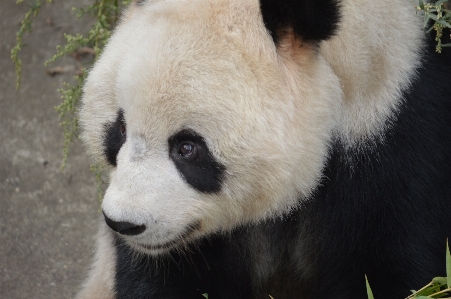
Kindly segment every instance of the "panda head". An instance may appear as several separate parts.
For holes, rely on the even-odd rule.
[[[240,225],[283,215],[309,195],[318,183],[327,154],[341,93],[338,80],[317,50],[320,40],[327,37],[326,33],[297,30],[295,24],[279,17],[285,8],[269,2],[233,0],[156,0],[136,2],[129,8],[102,55],[90,73],[85,86],[80,118],[82,138],[95,161],[110,165],[110,183],[103,200],[102,209],[107,223],[137,250],[151,254],[163,254],[191,243],[208,234],[226,232]],[[276,14],[265,15],[265,5]],[[335,6],[335,1],[325,1]]]

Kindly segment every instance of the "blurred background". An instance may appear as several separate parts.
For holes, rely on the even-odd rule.
[[[43,5],[40,13],[34,21],[32,33],[24,36],[24,48],[20,55],[23,62],[21,86],[17,91],[15,85],[15,74],[10,52],[16,41],[16,33],[25,14],[29,10],[31,1],[16,6],[16,0],[3,0],[0,10],[0,299],[32,298],[36,299],[73,298],[88,270],[93,253],[97,219],[100,214],[100,203],[97,197],[95,176],[89,169],[89,161],[83,150],[81,143],[77,141],[71,146],[66,169],[60,171],[63,145],[63,131],[59,125],[60,121],[54,107],[61,102],[57,89],[62,87],[62,82],[73,82],[80,63],[73,57],[66,57],[47,67],[43,63],[54,55],[56,46],[65,43],[63,33],[83,32],[88,26],[86,17],[78,21],[71,7],[84,5],[85,0],[67,0]]]

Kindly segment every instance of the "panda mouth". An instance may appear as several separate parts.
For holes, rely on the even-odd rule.
[[[200,220],[192,224],[187,226],[181,233],[171,240],[167,242],[160,244],[147,244],[137,243],[138,247],[140,247],[148,251],[157,252],[161,252],[168,251],[175,248],[182,246],[186,246],[190,238],[194,233],[196,231],[200,230],[201,226]]]

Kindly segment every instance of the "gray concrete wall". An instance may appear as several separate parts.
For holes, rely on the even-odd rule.
[[[87,272],[92,255],[96,220],[100,213],[100,204],[96,197],[95,177],[89,170],[89,162],[78,140],[72,146],[66,170],[60,171],[62,155],[63,134],[54,107],[60,103],[60,96],[57,91],[64,81],[70,81],[74,75],[71,71],[61,76],[49,77],[43,64],[55,51],[56,45],[64,43],[63,32],[73,33],[86,29],[86,20],[77,20],[70,8],[90,1],[73,0],[57,1],[52,5],[45,5],[35,23],[33,32],[25,37],[26,46],[21,54],[23,65],[22,87],[15,91],[15,75],[9,52],[15,43],[15,32],[19,29],[20,21],[28,9],[27,0],[21,5],[16,5],[16,0],[2,0],[0,10],[0,299],[34,298],[57,299],[73,298]],[[53,65],[75,66],[75,59],[68,57]]]

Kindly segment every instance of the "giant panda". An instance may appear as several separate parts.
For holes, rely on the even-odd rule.
[[[376,298],[402,298],[429,282],[432,277],[445,274],[445,243],[451,232],[451,72],[423,33],[421,16],[415,14],[414,0],[140,0],[131,4],[86,81],[80,114],[81,136],[94,162],[104,164],[111,180],[104,196],[95,257],[90,274],[77,299],[121,299],[268,298],[283,299],[366,298],[365,274]]]

